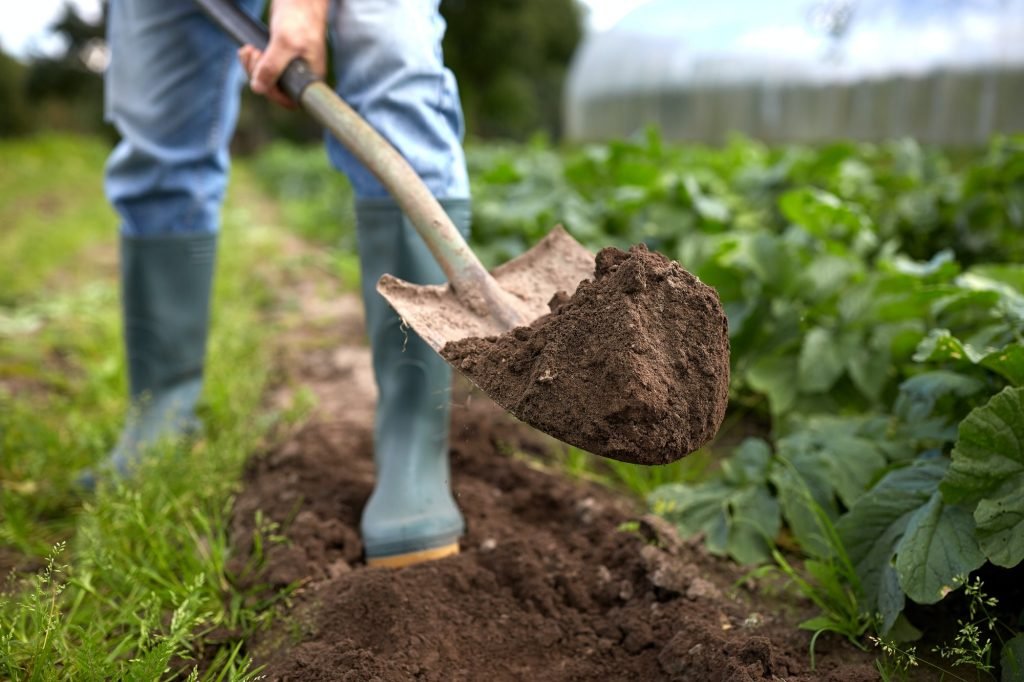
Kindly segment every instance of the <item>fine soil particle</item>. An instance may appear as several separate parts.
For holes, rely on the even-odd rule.
[[[240,586],[257,589],[252,599],[261,599],[259,584],[274,592],[289,584],[299,586],[268,629],[246,644],[269,680],[600,680],[789,681],[877,679],[870,656],[827,634],[817,640],[817,669],[811,670],[807,656],[809,635],[794,626],[809,615],[805,606],[766,598],[729,563],[706,554],[699,539],[682,540],[663,519],[644,515],[636,501],[598,485],[570,478],[544,464],[554,442],[514,420],[478,393],[458,388],[451,442],[454,493],[468,523],[460,555],[395,571],[365,567],[358,532],[359,514],[372,489],[372,407],[374,399],[367,348],[330,347],[296,334],[289,341],[283,377],[292,387],[304,386],[318,401],[308,422],[250,463],[232,517],[233,573]],[[259,528],[286,539],[255,543]],[[333,328],[354,328],[342,319]]]
[[[549,315],[499,336],[473,337],[446,344],[441,354],[497,402],[525,422],[565,442],[606,457],[648,465],[666,464],[700,448],[718,433],[728,403],[729,349],[727,320],[716,292],[670,259],[639,244],[626,251],[607,247],[597,255],[594,280],[584,280],[572,296],[555,296]]]

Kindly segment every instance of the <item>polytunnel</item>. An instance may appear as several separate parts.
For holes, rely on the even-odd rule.
[[[657,125],[667,139],[716,142],[735,131],[768,141],[810,142],[838,138],[874,140],[905,136],[943,145],[970,146],[983,143],[994,133],[1024,132],[1024,0],[721,0],[654,0],[637,8],[609,30],[588,35],[573,58],[565,91],[565,133],[570,139],[589,140],[629,135],[648,125]]]

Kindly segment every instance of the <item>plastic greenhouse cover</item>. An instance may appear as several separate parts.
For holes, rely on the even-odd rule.
[[[591,96],[604,93],[657,90],[673,84],[702,83],[853,81],[901,74],[914,75],[940,68],[980,68],[1024,63],[1024,0],[719,0],[654,0],[636,9],[609,30],[588,36],[575,58],[569,82],[569,97]]]

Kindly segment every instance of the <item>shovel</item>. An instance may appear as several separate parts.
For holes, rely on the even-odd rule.
[[[565,442],[606,457],[648,465],[669,463],[699,448],[718,432],[728,401],[729,352],[727,320],[716,293],[677,264],[638,245],[628,253],[606,248],[597,258],[558,226],[529,251],[488,273],[438,203],[405,159],[321,80],[301,58],[290,63],[277,84],[375,174],[413,224],[447,277],[448,285],[415,285],[386,274],[378,281],[377,290],[409,325],[436,351],[493,400],[521,420]],[[237,42],[265,49],[269,39],[267,28],[227,0],[195,0],[202,9]],[[477,354],[481,343],[490,350]]]
[[[350,107],[300,58],[292,61],[279,79],[278,86],[354,154],[381,182],[417,230],[447,277],[448,285],[415,285],[386,274],[379,280],[377,289],[399,314],[437,353],[449,342],[471,337],[495,336],[528,324],[548,312],[548,303],[557,292],[573,292],[581,280],[594,275],[595,257],[559,226],[531,249],[488,273],[432,194],[400,153]],[[265,50],[269,39],[268,29],[229,0],[195,0],[210,19],[238,43]]]

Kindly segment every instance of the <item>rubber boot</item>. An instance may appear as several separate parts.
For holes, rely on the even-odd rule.
[[[451,368],[423,341],[409,329],[376,290],[377,280],[386,272],[416,284],[439,284],[446,279],[419,235],[391,199],[366,199],[357,201],[356,210],[363,299],[378,391],[374,443],[377,484],[362,514],[361,529],[368,565],[398,567],[456,554],[465,523],[451,493],[448,448],[450,413]],[[467,234],[470,220],[469,200],[450,200],[441,202],[462,234]]]
[[[195,410],[202,388],[211,288],[215,262],[216,234],[185,234],[139,238],[121,236],[121,281],[124,331],[131,403],[126,422],[117,444],[103,466],[119,476],[126,476],[147,450],[157,443],[193,435],[202,427]],[[95,487],[95,474],[87,471],[79,479],[80,486],[88,489]]]

